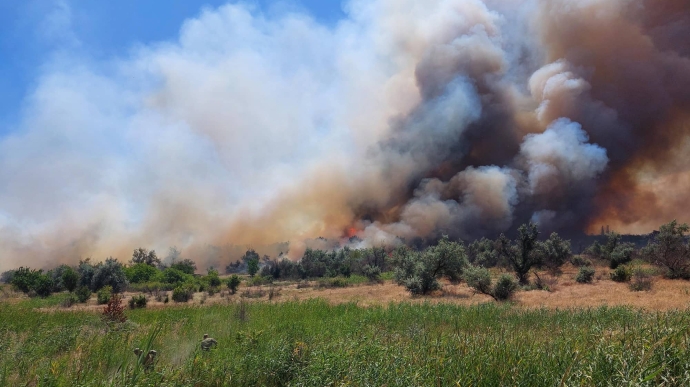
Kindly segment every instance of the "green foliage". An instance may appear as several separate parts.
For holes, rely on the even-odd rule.
[[[486,268],[498,266],[500,262],[500,258],[498,252],[495,247],[495,242],[486,238],[482,238],[471,243],[468,247],[468,259],[470,264],[477,266],[486,267]]]
[[[521,225],[518,229],[518,237],[512,244],[502,233],[498,240],[496,248],[500,256],[508,262],[515,273],[520,283],[524,285],[529,284],[529,273],[532,268],[541,264],[541,253],[537,239],[539,232],[536,224],[531,223]]]
[[[659,232],[642,251],[642,255],[649,261],[663,268],[666,271],[665,276],[672,279],[680,278],[685,279],[690,279],[690,246],[686,240],[686,235],[690,230],[688,224],[678,224],[676,220],[670,222],[661,226]]]
[[[78,286],[86,286],[93,290],[92,283],[93,277],[95,273],[97,266],[92,263],[90,258],[79,261],[79,265],[77,267],[77,271],[79,275],[79,281]]]
[[[109,285],[114,293],[120,293],[124,291],[127,285],[127,278],[124,269],[124,267],[117,259],[110,257],[103,263],[97,266],[94,272],[91,284],[91,290],[97,290]]]
[[[11,281],[12,287],[29,295],[37,295],[41,297],[48,297],[53,292],[54,282],[50,274],[44,274],[42,270],[36,270],[24,267],[21,267],[14,271]]]
[[[134,265],[139,264],[145,264],[154,267],[158,266],[161,262],[156,253],[155,250],[148,251],[148,250],[143,248],[139,248],[134,251],[130,263]]]
[[[92,294],[91,290],[86,286],[82,286],[84,285],[78,287],[75,291],[75,296],[76,296],[79,303],[86,303],[90,298]]]
[[[67,291],[72,292],[76,289],[79,282],[79,275],[76,270],[68,266],[62,271],[61,277],[62,285]]]
[[[146,263],[136,263],[124,269],[126,277],[129,283],[136,284],[148,282],[153,281],[160,273],[158,269]]]
[[[494,287],[493,293],[496,300],[506,300],[510,299],[518,287],[518,285],[513,277],[507,274],[502,274],[498,279]]]
[[[588,248],[587,253],[598,258],[609,261],[609,265],[611,269],[615,269],[620,265],[630,262],[635,251],[634,244],[628,242],[624,243],[620,234],[614,232],[607,234],[606,244],[601,245],[597,242]]]
[[[580,255],[574,255],[571,259],[571,264],[572,262],[573,266],[579,267],[588,266],[592,266],[592,262],[588,259]]]
[[[163,282],[170,284],[177,285],[193,280],[192,276],[176,268],[171,267],[163,270],[162,275]]]
[[[447,236],[443,236],[437,245],[429,248],[420,253],[404,246],[396,249],[391,260],[391,264],[395,269],[395,280],[400,285],[405,286],[407,290],[416,295],[425,294],[440,288],[437,278],[445,277],[452,281],[459,281],[468,263],[464,248],[460,243],[450,241]]]
[[[181,261],[177,261],[172,264],[171,263],[170,269],[178,270],[179,271],[185,274],[192,275],[196,272],[197,267],[195,262],[189,259],[185,259]]]
[[[562,239],[558,234],[553,232],[547,240],[540,244],[542,256],[542,263],[548,270],[551,274],[555,275],[560,273],[560,267],[568,261],[572,255],[570,241]]]
[[[220,279],[218,271],[211,268],[208,272],[207,276],[204,277],[204,281],[207,282],[210,287],[212,287],[216,288],[220,286],[221,286],[221,279]]]
[[[110,301],[111,297],[112,297],[113,291],[112,287],[108,285],[103,287],[97,291],[97,302],[99,305],[106,304]]]
[[[518,285],[513,277],[506,274],[502,274],[497,281],[495,285],[492,285],[492,279],[489,270],[480,266],[470,266],[465,270],[464,277],[467,284],[476,291],[483,294],[488,295],[498,301],[502,301],[510,299],[517,290]]]
[[[194,286],[190,284],[185,284],[177,287],[173,290],[172,299],[176,302],[187,302],[192,299],[194,294],[195,290]]]
[[[362,272],[365,277],[371,282],[377,282],[381,280],[381,271],[380,267],[376,266],[369,265],[367,264],[362,268]]]
[[[227,286],[231,293],[231,294],[235,294],[241,282],[240,278],[236,275],[232,275],[227,281]]]
[[[129,299],[129,305],[130,309],[145,308],[147,304],[147,299],[145,295],[141,294],[140,295],[136,295]]]
[[[610,277],[612,281],[619,282],[629,282],[631,278],[631,272],[630,270],[627,266],[623,265],[619,265],[615,270],[610,273]]]
[[[592,283],[594,278],[595,273],[595,269],[592,267],[581,267],[578,272],[576,278],[576,282],[581,283]]]
[[[336,277],[332,278],[326,278],[318,280],[318,286],[322,288],[341,288],[348,287],[349,285],[348,279],[344,277]]]

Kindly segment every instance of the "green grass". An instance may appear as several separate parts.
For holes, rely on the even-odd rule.
[[[487,304],[471,307],[423,304],[392,304],[386,307],[361,308],[353,304],[332,306],[323,301],[275,303],[241,303],[200,307],[176,307],[127,311],[130,320],[119,329],[109,329],[95,313],[59,311],[50,314],[33,309],[46,304],[33,300],[12,304],[0,303],[0,386],[327,386],[332,385],[387,386],[539,386],[580,385],[591,386],[686,385],[690,384],[689,311],[650,313],[623,308],[607,308],[572,311],[528,310],[506,304]],[[132,351],[135,347],[155,349],[159,355],[155,370],[147,373],[138,365]],[[197,346],[205,332],[218,340],[218,348],[203,354]]]

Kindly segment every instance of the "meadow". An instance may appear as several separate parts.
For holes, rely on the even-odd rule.
[[[122,324],[106,324],[95,311],[57,309],[65,295],[0,302],[0,386],[431,386],[678,386],[690,384],[690,357],[688,342],[690,312],[677,310],[652,312],[624,307],[604,307],[561,310],[525,308],[512,303],[484,303],[476,305],[455,305],[447,303],[404,302],[362,307],[354,303],[333,304],[320,299],[276,302],[248,302],[238,297],[226,303],[127,310],[128,321]],[[154,369],[146,373],[131,350],[136,347],[157,350],[158,356]],[[218,346],[206,353],[198,346],[204,332],[218,340]]]

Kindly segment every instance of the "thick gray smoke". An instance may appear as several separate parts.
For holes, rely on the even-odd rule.
[[[90,256],[100,260],[110,255],[126,259],[137,246],[165,250],[173,244],[202,265],[225,263],[245,247],[284,250],[286,241],[294,258],[309,244],[343,245],[355,234],[367,245],[445,234],[465,238],[495,235],[529,219],[539,222],[545,231],[581,232],[605,222],[622,231],[648,231],[667,217],[690,216],[681,200],[690,184],[687,168],[690,96],[689,8],[685,0],[548,0],[518,2],[510,0],[352,0],[345,4],[348,17],[334,26],[321,25],[302,13],[285,13],[268,16],[240,2],[205,11],[182,24],[178,40],[134,48],[130,56],[97,61],[67,43],[46,66],[26,99],[21,123],[10,135],[0,139],[0,271],[24,264],[47,266]],[[68,18],[55,28],[75,41]]]

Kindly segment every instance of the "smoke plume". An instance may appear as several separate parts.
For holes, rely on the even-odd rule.
[[[275,254],[289,243],[289,255],[297,258],[306,246],[337,247],[358,236],[360,246],[447,235],[458,238],[493,236],[533,219],[545,230],[570,234],[598,230],[603,223],[623,232],[647,232],[669,219],[690,220],[686,197],[690,184],[690,7],[686,0],[352,0],[344,4],[348,16],[333,26],[322,25],[306,15],[293,12],[266,15],[250,5],[236,2],[204,11],[181,26],[178,40],[133,48],[129,55],[99,62],[70,45],[54,55],[26,97],[20,125],[0,140],[0,271],[26,264],[43,267],[87,257],[127,259],[137,246],[165,251],[173,244],[201,265],[226,263],[247,246]]]

